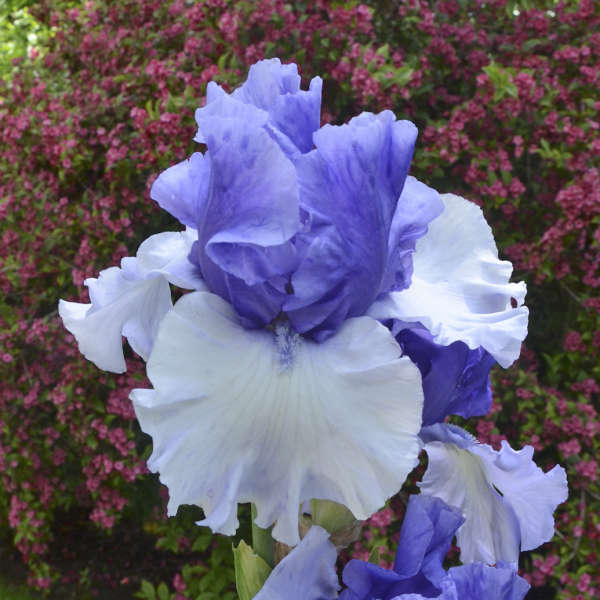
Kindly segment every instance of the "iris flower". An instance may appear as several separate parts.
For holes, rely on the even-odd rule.
[[[464,520],[459,510],[449,506],[439,499],[419,494],[410,498],[402,526],[393,570],[387,570],[373,564],[352,560],[347,564],[343,573],[343,580],[347,587],[340,596],[340,600],[424,600],[428,598],[442,600],[522,600],[529,589],[527,582],[518,576],[512,566],[500,563],[496,567],[477,562],[452,568],[447,571],[443,568],[443,562],[456,532]]]
[[[528,325],[524,283],[509,283],[512,266],[499,258],[492,234],[478,206],[456,195],[442,195],[408,174],[417,134],[414,124],[396,119],[392,112],[363,113],[342,126],[319,126],[321,80],[317,76],[304,91],[295,65],[272,59],[254,64],[245,83],[230,95],[213,82],[208,85],[206,105],[196,111],[197,139],[208,148],[160,174],[150,196],[184,225],[186,231],[161,233],[144,241],[134,256],[88,280],[91,304],[60,301],[59,313],[84,355],[102,369],[121,373],[125,368],[121,333],[145,360],[152,389],[137,389],[130,394],[142,429],[153,437],[153,451],[147,466],[169,487],[169,515],[182,504],[196,504],[205,511],[204,524],[221,533],[232,535],[238,526],[237,503],[250,501],[257,506],[257,526],[274,526],[273,537],[289,545],[298,544],[298,507],[314,497],[345,504],[358,519],[366,519],[396,493],[418,460],[424,400],[426,424],[436,423],[450,412],[485,410],[488,368],[494,360],[506,367],[516,359]],[[172,307],[169,283],[190,290]],[[452,380],[443,391],[434,381],[440,368]],[[471,400],[452,395],[457,386],[469,391]]]

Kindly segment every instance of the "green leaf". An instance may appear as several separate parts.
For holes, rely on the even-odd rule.
[[[251,600],[261,590],[271,571],[271,569],[265,561],[261,558],[242,540],[237,548],[233,547],[235,574],[237,591],[239,596],[239,600]]]
[[[149,581],[143,579],[141,582],[141,589],[134,595],[138,598],[145,600],[156,600],[156,595],[154,587]]]
[[[165,583],[161,582],[158,587],[157,589],[158,595],[158,599],[161,600],[170,600],[171,596],[167,587]]]

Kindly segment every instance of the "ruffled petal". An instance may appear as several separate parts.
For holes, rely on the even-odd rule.
[[[441,214],[444,209],[444,205],[437,191],[422,183],[412,176],[407,176],[392,220],[388,243],[388,256],[386,270],[380,288],[380,292],[398,291],[409,287],[413,271],[413,254],[415,250],[417,240],[426,233],[430,222]]]
[[[162,323],[147,368],[154,390],[134,390],[132,398],[142,429],[153,437],[154,449],[148,465],[170,489],[169,514],[173,514],[180,504],[195,504],[204,508],[206,526],[231,536],[237,527],[237,502],[254,502],[258,509],[256,524],[266,528],[276,521],[273,536],[291,546],[298,542],[298,507],[309,498],[329,499],[345,505],[360,519],[367,518],[395,493],[416,463],[422,399],[419,370],[406,358],[398,358],[401,350],[387,329],[368,317],[347,320],[337,334],[321,345],[301,338],[282,325],[275,333],[265,330],[254,331],[243,329],[230,306],[216,295],[196,291],[181,298]]]
[[[379,293],[388,260],[388,242],[392,222],[408,170],[416,138],[416,128],[412,123],[396,120],[390,110],[378,114],[364,113],[342,126],[325,126],[313,135],[316,149],[298,158],[295,162],[299,183],[301,208],[308,216],[308,232],[303,232],[305,248],[300,265],[292,277],[293,294],[285,302],[284,309],[297,330],[304,333],[313,332],[315,338],[321,340],[331,334],[345,318],[363,314]]]
[[[530,446],[516,453],[505,441],[500,452],[495,451],[489,446],[481,444],[463,430],[454,426],[439,424],[423,428],[421,435],[428,458],[428,467],[420,486],[422,494],[435,496],[460,509],[465,517],[465,522],[456,535],[461,551],[461,559],[463,563],[480,562],[491,564],[502,562],[517,564],[520,547],[530,549],[551,538],[554,531],[553,510],[566,499],[567,491],[566,477],[563,469],[557,466],[545,474],[531,461],[533,450]]]
[[[343,580],[348,589],[341,595],[341,600],[371,600],[375,598],[387,600],[398,597],[404,598],[404,594],[420,594],[431,598],[438,594],[447,575],[442,565],[456,531],[464,520],[459,511],[446,505],[441,499],[418,495],[410,498],[403,522],[393,571],[389,571],[376,565],[355,560],[351,560],[344,569]]]
[[[515,572],[513,568],[487,566],[481,563],[474,563],[449,569],[449,576],[456,589],[458,600],[522,600],[530,588],[529,584]]]
[[[262,126],[264,111],[237,101],[229,96],[225,95],[197,112],[198,127],[207,145],[211,163],[211,178],[208,193],[199,222],[198,239],[192,257],[199,266],[210,289],[232,303],[239,315],[255,326],[264,326],[279,313],[285,295],[284,284],[279,284],[279,279],[288,280],[291,272],[297,265],[296,251],[291,240],[300,227],[300,220],[296,174],[292,164]],[[257,296],[259,304],[272,307],[265,316],[254,311],[248,312],[245,297]],[[240,108],[249,113],[243,121],[234,109],[226,118],[216,109],[220,104]],[[215,116],[208,116],[199,112],[209,110],[215,111]],[[269,298],[263,300],[262,295],[269,292]],[[273,291],[282,287],[278,294]],[[232,294],[232,286],[237,290]]]
[[[372,305],[367,314],[383,320],[392,318],[407,322],[420,322],[431,332],[437,344],[448,345],[456,341],[463,341],[471,350],[482,346],[504,367],[509,366],[519,355],[521,343],[527,332],[528,308],[522,305],[526,291],[525,283],[508,283],[513,268],[509,261],[500,261],[491,230],[478,206],[458,196],[447,194],[441,196],[445,206],[444,212],[430,224],[427,234],[418,240],[413,260],[414,268],[412,282],[408,289],[398,292],[391,292]],[[517,307],[512,309],[511,298],[516,301]]]
[[[191,157],[163,171],[152,185],[150,195],[163,209],[167,211],[188,227],[197,228],[202,214],[202,209],[207,197],[210,178],[210,161],[208,157],[200,153],[194,153]]]
[[[96,293],[91,304],[83,304],[59,300],[59,314],[66,329],[75,336],[81,353],[101,369],[117,373],[126,372],[126,366],[122,345],[122,335],[126,336],[131,346],[142,358],[147,359],[160,321],[172,306],[169,284],[163,276],[159,275],[146,279],[127,280],[119,267],[112,267],[100,272],[99,279],[88,279],[84,282],[90,289],[95,288]]]
[[[313,525],[297,547],[280,562],[276,565],[260,592],[255,596],[254,600],[332,600],[336,598],[339,587],[338,579],[335,567],[337,556],[336,548],[329,540],[329,533],[320,527]]]
[[[403,523],[394,564],[394,571],[410,580],[408,589],[422,593],[429,592],[429,586],[423,586],[421,581],[423,577],[429,582],[437,587],[446,575],[443,563],[457,529],[462,525],[464,519],[458,510],[444,503],[441,499],[422,495],[414,495],[410,497]]]
[[[401,330],[396,337],[404,352],[419,368],[422,376],[425,399],[423,413],[423,426],[441,422],[449,415],[459,415],[465,418],[477,415],[484,415],[489,412],[492,400],[489,372],[495,361],[491,355],[481,347],[471,351],[464,342],[455,342],[446,347],[435,343],[432,335],[425,329],[419,326]]]
[[[300,152],[305,153],[313,148],[313,133],[319,129],[322,82],[321,77],[316,77],[311,80],[309,90],[305,91],[300,89],[300,77],[295,63],[282,65],[278,57],[260,61],[250,67],[247,81],[239,88],[232,93],[235,98],[264,110],[269,113],[269,122],[273,128],[286,136]]]
[[[188,258],[192,247],[197,237],[197,231],[188,227],[184,232],[166,232],[154,235],[146,239],[140,246],[136,254],[137,265],[144,275],[156,274],[161,273],[171,283],[184,289],[205,290],[206,286],[202,278],[199,270]]]
[[[545,473],[533,461],[533,446],[526,446],[519,450],[514,450],[506,441],[502,441],[500,452],[485,445],[476,446],[476,451],[484,463],[488,479],[503,495],[505,501],[511,505],[519,521],[521,537],[521,551],[533,550],[554,537],[554,521],[553,514],[559,504],[567,500],[568,488],[565,469],[556,464],[550,471]]]
[[[75,336],[82,354],[103,370],[120,373],[125,372],[126,368],[122,345],[122,336],[126,337],[132,348],[145,360],[150,354],[160,320],[172,307],[169,282],[187,289],[204,289],[204,284],[198,270],[187,258],[195,237],[195,231],[189,229],[184,232],[165,232],[150,237],[141,244],[135,257],[124,257],[121,262],[121,267],[112,267],[101,271],[98,278],[87,278],[84,283],[88,287],[91,303],[86,304],[59,300],[59,313],[66,328]]]

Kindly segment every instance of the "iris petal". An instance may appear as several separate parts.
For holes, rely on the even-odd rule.
[[[118,373],[125,372],[126,368],[122,345],[122,335],[126,337],[130,345],[142,358],[147,359],[150,354],[160,321],[172,306],[169,282],[189,289],[202,289],[204,285],[198,271],[187,259],[196,232],[191,231],[176,233],[167,232],[152,236],[142,243],[135,258],[127,257],[121,261],[121,267],[111,267],[100,272],[99,277],[86,279],[84,283],[88,286],[91,303],[85,304],[59,300],[59,313],[65,326],[77,339],[81,353],[101,369]]]
[[[200,153],[194,153],[191,157],[163,171],[152,185],[150,196],[165,210],[174,216],[183,224],[193,228],[197,228],[203,205],[206,200],[210,176],[210,161],[208,157]]]
[[[407,176],[391,224],[388,243],[388,256],[385,274],[380,286],[380,293],[393,290],[398,291],[409,287],[413,271],[413,254],[415,250],[417,240],[427,232],[429,223],[443,212],[444,206],[437,191],[411,176]]]
[[[459,508],[465,516],[465,524],[458,530],[457,539],[463,563],[482,562],[493,564],[498,562],[517,563],[520,549],[532,549],[551,538],[554,533],[553,510],[567,498],[567,484],[564,469],[558,465],[545,474],[532,460],[533,449],[527,446],[520,451],[515,451],[504,441],[499,453],[487,445],[481,444],[463,430],[454,426],[439,424],[423,428],[421,434],[428,457],[428,467],[420,486],[422,493],[440,498],[450,505]]]
[[[258,513],[256,524],[266,528],[276,521],[273,536],[290,545],[298,543],[298,510],[301,503],[310,498],[330,499],[345,505],[361,520],[369,516],[397,491],[417,460],[422,394],[418,369],[406,358],[399,358],[400,349],[387,329],[368,317],[351,319],[323,345],[302,339],[288,329],[275,333],[266,330],[252,331],[242,328],[230,306],[216,295],[200,292],[183,296],[162,322],[147,369],[155,391],[136,390],[131,394],[142,429],[153,437],[154,449],[148,465],[170,489],[169,514],[173,514],[180,504],[197,504],[205,510],[205,523],[216,531],[232,535],[237,527],[237,502],[255,502]]]
[[[339,587],[338,579],[335,567],[337,556],[336,548],[329,540],[329,533],[320,527],[313,525],[297,547],[280,562],[276,565],[260,592],[255,596],[254,600],[280,600],[284,598],[288,600],[332,600],[336,598]]]
[[[279,313],[285,296],[284,284],[276,281],[278,277],[286,281],[297,263],[296,251],[291,240],[300,227],[296,174],[292,164],[256,119],[250,117],[246,120],[218,117],[198,121],[210,153],[211,177],[208,192],[199,220],[198,244],[194,248],[192,258],[199,266],[210,289],[232,303],[239,315],[255,327],[265,325]],[[265,112],[225,96],[227,102],[240,105],[260,113]],[[247,302],[252,296],[257,296],[257,302]],[[221,101],[217,100],[205,108],[209,108]],[[263,293],[269,296],[265,299],[260,298]]]
[[[458,509],[449,506],[441,499],[420,494],[410,498],[403,522],[393,571],[389,571],[378,566],[354,560],[349,562],[343,571],[343,581],[349,587],[341,593],[340,600],[424,600],[428,598],[440,600],[522,600],[529,587],[526,581],[520,578],[513,567],[499,562],[496,568],[479,563],[453,568],[446,572],[442,566],[454,535],[464,521]],[[468,438],[459,436],[457,431],[452,431],[463,443]]]
[[[513,268],[509,262],[499,260],[496,246],[490,229],[477,205],[457,196],[446,194],[441,196],[445,205],[444,213],[430,223],[427,234],[418,240],[414,257],[414,270],[410,288],[399,292],[391,292],[373,304],[368,313],[378,319],[396,319],[407,322],[419,322],[429,330],[437,344],[448,345],[456,341],[462,341],[472,349],[483,347],[504,367],[509,366],[519,355],[521,343],[527,332],[528,308],[522,305],[526,291],[525,283],[508,283]],[[511,298],[516,301],[517,307],[512,309]]]
[[[479,600],[483,598],[487,600],[522,600],[528,592],[530,586],[523,578],[519,577],[514,569],[503,567],[493,567],[478,563],[474,563],[449,569],[449,575],[456,588],[457,598],[461,600]]]
[[[459,415],[464,418],[487,414],[491,407],[492,397],[489,379],[489,372],[495,361],[482,347],[472,350],[462,342],[455,342],[446,347],[433,342],[433,337],[426,329],[417,326],[401,330],[396,337],[403,349],[404,353],[416,363],[422,373],[425,398],[423,416],[423,425],[425,426],[444,421],[448,415]]]
[[[300,89],[300,79],[296,64],[282,64],[278,58],[260,61],[250,67],[247,80],[241,87],[234,91],[233,96],[237,99],[269,112],[269,121],[276,130],[284,134],[300,152],[305,153],[313,148],[313,133],[319,129],[322,82],[321,77],[316,77],[311,80],[309,90],[305,91]]]
[[[321,340],[334,331],[345,318],[363,314],[379,293],[388,261],[390,229],[407,174],[416,138],[416,126],[406,121],[396,121],[392,112],[385,111],[377,115],[366,112],[340,127],[325,126],[313,135],[316,149],[298,158],[295,163],[298,176],[301,208],[308,216],[307,226],[310,231],[301,233],[305,247],[300,265],[292,277],[293,296],[286,300],[284,308],[298,332],[308,332],[316,329],[314,338]]]

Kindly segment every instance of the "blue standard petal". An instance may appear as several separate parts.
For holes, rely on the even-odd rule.
[[[285,135],[302,154],[313,149],[313,133],[319,129],[322,82],[320,77],[312,78],[308,91],[300,90],[300,78],[296,64],[282,64],[278,58],[260,61],[250,67],[247,81],[231,95],[237,99],[267,111],[269,115],[269,122],[276,131]]]
[[[363,314],[379,293],[388,267],[390,232],[409,167],[417,134],[416,127],[408,121],[397,121],[389,110],[378,114],[364,113],[342,126],[325,126],[313,135],[316,149],[296,159],[301,209],[307,214],[306,229],[298,246],[305,245],[300,266],[292,277],[293,295],[286,300],[284,308],[295,328],[302,333],[307,333],[319,341],[333,333],[344,319]]]
[[[264,111],[240,103],[228,96],[223,96],[202,109],[214,114],[198,111],[199,133],[207,145],[211,166],[211,176],[206,200],[198,222],[198,242],[192,250],[192,260],[198,264],[209,287],[232,304],[247,326],[262,326],[271,321],[280,311],[285,294],[285,283],[297,264],[296,252],[292,239],[300,226],[296,174],[292,164],[262,126],[264,122]],[[215,107],[221,103],[227,104],[226,110],[218,111]]]
[[[459,511],[447,505],[439,499],[417,495],[410,498],[402,526],[393,571],[389,571],[373,564],[352,560],[347,565],[343,573],[343,580],[348,588],[341,596],[341,600],[370,600],[374,598],[385,600],[390,600],[401,594],[418,593],[432,598],[439,593],[440,582],[447,576],[442,565],[456,531],[464,520]]]

